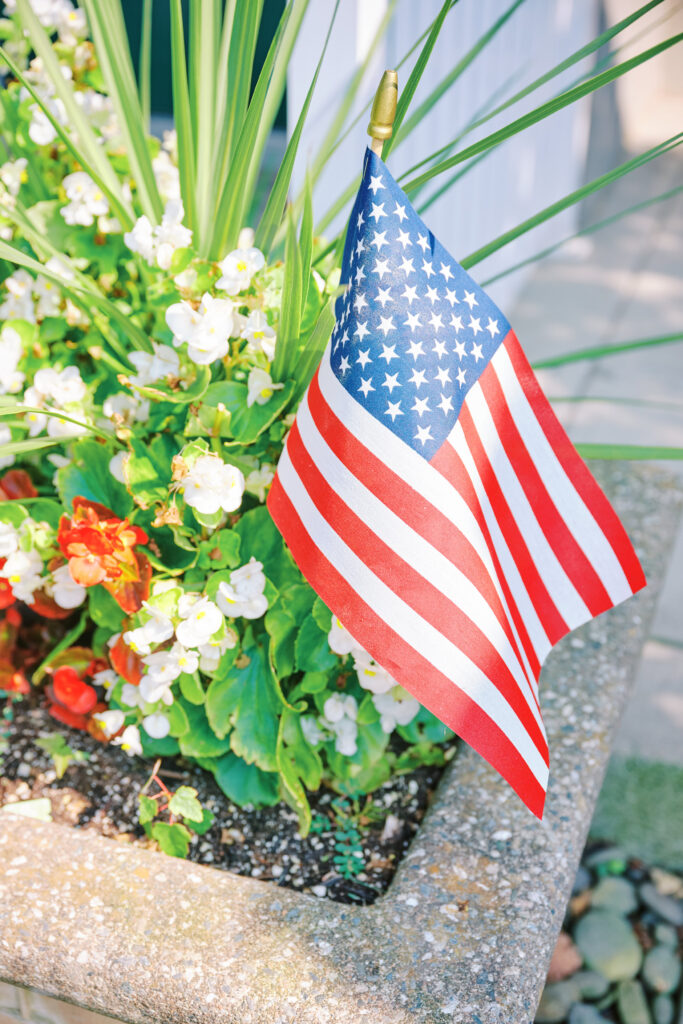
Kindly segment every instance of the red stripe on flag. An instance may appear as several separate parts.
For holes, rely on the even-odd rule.
[[[647,585],[644,573],[624,528],[609,502],[571,442],[548,402],[530,366],[515,334],[511,330],[506,339],[506,347],[515,372],[533,411],[547,439],[571,482],[603,532],[615,553],[634,593]]]
[[[462,610],[400,557],[358,516],[347,505],[325,479],[306,448],[295,421],[288,438],[287,449],[292,463],[312,502],[341,539],[378,578],[467,657],[495,686],[512,709],[543,757],[547,758],[545,737],[523,696],[518,682],[491,641]],[[386,652],[376,661],[386,669]],[[354,630],[344,622],[352,634]]]
[[[490,362],[478,381],[494,422],[501,445],[529,502],[533,514],[562,567],[594,617],[611,607],[613,603],[597,572],[576,540],[572,532],[551,498],[520,434],[493,366]]]
[[[518,568],[538,616],[552,645],[556,643],[569,631],[569,627],[555,605],[544,583],[504,496],[477,432],[465,401],[459,413],[458,422],[462,429],[465,441],[476,464],[484,488],[508,548]]]
[[[363,647],[426,707],[490,763],[512,787],[531,811],[541,819],[545,800],[545,791],[513,744],[481,708],[391,629],[358,595],[313,542],[276,475],[266,502],[273,519],[285,538],[292,554],[303,574],[323,600]]]
[[[536,681],[540,678],[541,663],[513,596],[504,572],[483,511],[474,486],[459,455],[451,445],[446,442],[431,461],[431,465],[436,469],[455,487],[466,502],[479,523],[490,553],[516,628]]]
[[[524,671],[518,643],[488,569],[472,544],[463,533],[420,493],[412,488],[357,439],[331,409],[322,394],[317,371],[309,387],[307,399],[311,415],[319,431],[332,451],[345,466],[353,468],[353,475],[388,508],[408,526],[425,539],[465,575],[478,590],[491,608],[506,634]],[[494,565],[513,620],[518,630],[521,619],[494,557]],[[541,670],[533,649],[531,656],[520,633],[526,655],[536,680]]]

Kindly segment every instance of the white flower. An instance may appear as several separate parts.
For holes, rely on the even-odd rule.
[[[31,404],[42,405],[46,398],[50,398],[58,407],[65,407],[81,403],[87,394],[87,388],[81,377],[78,368],[74,366],[68,366],[63,371],[58,371],[52,368],[44,368],[37,371],[34,377],[33,387],[35,391],[31,395]]]
[[[182,673],[192,674],[199,668],[199,656],[196,651],[186,649],[180,643],[176,642],[169,653],[174,658]]]
[[[156,244],[154,234],[154,227],[147,216],[143,215],[136,222],[132,230],[124,233],[123,238],[125,244],[132,252],[140,253],[150,266],[154,265],[155,260]]]
[[[100,729],[106,738],[110,739],[121,730],[125,721],[125,714],[119,709],[111,709],[97,713],[93,718],[94,722]]]
[[[35,311],[37,318],[42,320],[45,317],[58,315],[60,311],[61,295],[59,290],[53,282],[39,275],[34,282],[33,294],[37,301]]]
[[[19,536],[17,531],[12,524],[0,521],[0,558],[6,558],[17,551],[19,543]]]
[[[229,339],[233,332],[233,316],[234,304],[228,299],[214,298],[206,292],[197,311],[184,300],[169,307],[166,313],[166,323],[173,333],[175,346],[186,342],[190,359],[200,365],[206,365],[226,355],[229,347]]]
[[[202,514],[208,515],[217,513],[221,508],[225,513],[234,511],[240,506],[245,486],[243,474],[234,466],[224,463],[220,456],[207,454],[196,459],[188,473],[182,479],[182,493],[187,504]]]
[[[4,577],[11,586],[14,596],[19,600],[28,603],[32,603],[34,591],[40,588],[42,584],[41,574],[43,567],[43,562],[39,554],[33,550],[27,551],[17,550],[10,554],[0,572],[0,577]]]
[[[157,245],[156,259],[159,267],[166,270],[170,268],[173,255],[176,249],[190,246],[192,241],[192,231],[181,224],[184,217],[184,208],[180,197],[167,202],[161,223],[155,232]]]
[[[67,437],[73,435],[80,435],[88,432],[88,421],[83,409],[73,409],[68,412],[72,420],[69,421],[59,418],[53,416],[49,418],[47,425],[47,432],[50,437]]]
[[[125,451],[120,451],[109,460],[109,470],[112,476],[121,483],[126,484],[126,481],[124,468],[130,453]]]
[[[62,278],[65,282],[69,282],[73,280],[75,276],[73,269],[65,259],[59,256],[52,256],[45,264],[45,269],[49,271],[53,274]]]
[[[222,656],[228,649],[232,649],[238,644],[238,637],[232,629],[227,628],[224,636],[218,641],[214,639],[207,643],[199,645],[197,649],[199,654],[199,667],[202,672],[206,674],[213,674],[219,667]]]
[[[12,438],[11,430],[7,424],[0,422],[0,449],[3,444],[8,444],[11,442]],[[15,455],[0,456],[0,469],[10,467],[15,461]],[[0,523],[0,532],[2,529],[3,524]]]
[[[172,695],[170,701],[166,698],[170,693],[170,689],[177,676],[169,680],[160,679],[151,675],[145,675],[141,680],[138,689],[140,702],[146,704],[154,704],[161,700],[167,703],[172,703]]]
[[[261,310],[253,310],[247,318],[246,323],[241,332],[241,337],[245,338],[248,343],[247,348],[252,351],[263,352],[269,361],[273,360],[275,352],[276,338],[276,332],[269,324],[265,315]]]
[[[153,739],[161,739],[167,736],[170,730],[170,723],[168,718],[161,713],[156,712],[143,718],[142,725],[149,736]]]
[[[119,677],[117,673],[111,669],[103,669],[93,675],[92,680],[93,685],[103,687],[108,700],[111,692],[118,683]]]
[[[325,701],[323,708],[324,717],[331,726],[335,725],[345,717],[355,720],[357,715],[357,703],[354,697],[350,695],[340,695],[334,694]]]
[[[25,270],[19,269],[4,280],[3,285],[9,293],[0,307],[0,319],[5,320],[22,319],[32,323],[35,322],[35,310],[32,295],[35,280]]]
[[[275,467],[268,463],[262,463],[259,467],[251,471],[247,476],[245,482],[245,489],[250,493],[257,497],[260,502],[264,502],[267,490],[275,476]]]
[[[82,9],[75,9],[69,4],[60,4],[56,25],[61,43],[69,47],[75,47],[80,39],[86,37],[88,33],[88,28],[85,13]]]
[[[34,102],[29,108],[31,119],[29,127],[29,136],[34,143],[39,146],[50,145],[57,137],[58,133],[43,108]],[[61,99],[50,97],[44,94],[41,97],[47,109],[58,124],[64,126],[67,122],[66,110]]]
[[[75,225],[89,226],[93,224],[95,217],[109,213],[109,205],[99,186],[84,171],[78,171],[66,176],[62,183],[70,203],[60,210],[61,215],[68,224]]]
[[[124,683],[121,690],[120,700],[126,707],[133,708],[139,706],[141,696],[139,687],[129,683]]]
[[[377,694],[382,694],[387,692],[397,685],[395,680],[380,666],[374,660],[366,651],[359,648],[353,651],[354,659],[354,664],[360,685],[365,689]]]
[[[335,750],[340,754],[347,756],[352,756],[356,754],[357,750],[357,740],[358,728],[356,722],[349,718],[344,718],[335,726]]]
[[[186,648],[196,648],[209,642],[211,638],[223,625],[223,616],[219,608],[206,597],[185,593],[179,599],[178,610],[182,620],[176,629],[176,635],[179,642]]]
[[[391,692],[377,693],[371,698],[376,709],[380,714],[380,726],[385,733],[391,733],[397,725],[406,725],[410,723],[420,710],[420,703],[399,686],[395,686]]]
[[[136,653],[143,655],[150,654],[152,647],[161,644],[172,637],[174,630],[172,621],[159,610],[144,602],[143,606],[150,618],[141,626],[133,630],[124,633],[123,638],[125,643]]]
[[[51,593],[56,603],[61,607],[67,609],[75,608],[82,604],[86,597],[86,588],[75,582],[72,577],[68,565],[64,565],[53,570],[52,575]]]
[[[125,752],[131,756],[135,755],[142,756],[142,748],[138,726],[133,725],[128,725],[120,736],[115,738],[112,741],[114,745],[120,745]]]
[[[305,715],[300,718],[300,723],[303,734],[305,738],[311,746],[316,746],[325,739],[325,734],[320,728],[314,715]]]
[[[178,200],[180,196],[180,187],[179,172],[166,149],[162,148],[152,161],[152,166],[156,182],[163,200]]]
[[[155,684],[162,684],[165,686],[173,682],[183,671],[178,661],[178,657],[171,651],[162,650],[148,655],[142,659],[148,670],[147,677]]]
[[[20,191],[21,185],[25,183],[28,179],[26,168],[27,164],[27,158],[20,158],[13,161],[8,161],[0,167],[0,179],[12,197],[16,197]]]
[[[150,409],[150,400],[140,398],[138,395],[132,395],[125,392],[119,392],[106,398],[102,407],[103,415],[117,424],[130,424],[134,422],[145,422],[149,419]]]
[[[342,624],[336,616],[332,616],[332,622],[330,631],[328,635],[328,642],[331,650],[340,656],[344,656],[361,649],[355,640]]]
[[[175,249],[188,247],[192,241],[192,231],[183,225],[184,211],[183,203],[179,197],[173,197],[167,202],[160,226],[153,226],[146,216],[140,217],[131,231],[124,234],[124,242],[131,251],[140,253],[150,266],[156,265],[165,270],[170,268]]]
[[[237,294],[247,289],[250,285],[253,277],[265,264],[264,254],[258,248],[249,248],[247,249],[237,249],[228,254],[219,264],[222,274],[221,278],[216,282],[216,286],[227,291],[231,294]]]
[[[230,578],[230,583],[223,581],[219,584],[216,601],[223,614],[230,618],[241,617],[252,619],[258,618],[266,612],[268,607],[268,602],[264,592],[266,578],[262,571],[263,567],[261,562],[257,561],[252,557],[249,563],[232,572]]]
[[[16,369],[23,355],[23,346],[21,338],[17,331],[9,325],[4,325],[0,333],[0,394],[15,393],[19,391],[23,385],[25,379],[24,374]]]
[[[140,387],[145,386],[161,379],[172,378],[178,378],[180,371],[180,363],[178,353],[169,346],[153,342],[153,353],[138,351],[130,353],[129,360],[136,367],[137,375],[130,378],[132,383]]]
[[[284,387],[284,383],[274,383],[269,373],[261,368],[255,367],[250,372],[248,377],[247,386],[248,391],[247,398],[247,406],[250,407],[255,403],[260,405],[264,405],[272,398],[274,391]]]

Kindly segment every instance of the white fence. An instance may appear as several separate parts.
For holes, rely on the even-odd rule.
[[[475,166],[425,212],[425,220],[456,258],[463,257],[581,184],[588,134],[589,100],[583,100],[514,137]],[[496,93],[498,103],[555,65],[593,38],[597,30],[597,0],[525,0],[414,133],[390,155],[389,166],[395,176],[452,139]],[[295,183],[302,184],[306,160],[314,154],[325,133],[330,114],[346,82],[367,53],[375,29],[387,9],[388,0],[341,0],[330,46],[308,118]],[[508,8],[508,0],[460,0],[449,13],[414,101],[413,109]],[[355,114],[371,99],[384,67],[395,67],[440,10],[441,0],[398,0],[395,14],[365,79]],[[290,70],[288,82],[288,125],[294,125],[316,66],[334,6],[334,0],[312,0]],[[315,211],[320,216],[360,170],[363,149],[367,142],[365,116],[342,144],[316,188]],[[575,224],[576,210],[571,209],[524,236],[472,270],[480,281],[567,235]],[[584,60],[469,136],[468,143],[531,109],[577,79],[589,67]],[[520,271],[491,286],[491,295],[508,310],[526,272]],[[399,87],[406,82],[415,54],[399,71]],[[335,220],[335,227],[343,225],[344,215]]]

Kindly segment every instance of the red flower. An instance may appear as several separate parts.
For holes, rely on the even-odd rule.
[[[79,714],[86,714],[92,710],[97,702],[97,695],[94,688],[82,680],[76,670],[69,666],[61,666],[55,671],[52,682],[52,694],[54,701],[70,711]]]
[[[17,469],[13,469],[4,474],[0,481],[0,500],[16,500],[22,498],[33,497],[37,497],[38,493],[33,484],[28,474],[23,470]]]
[[[6,578],[0,576],[0,610],[6,609],[15,603],[16,599],[11,586]],[[0,569],[3,568],[6,562],[6,558],[0,558]]]
[[[125,642],[121,633],[114,645],[110,649],[109,655],[111,664],[114,670],[129,683],[138,686],[141,680],[144,666],[142,660]]]
[[[144,553],[135,551],[137,545],[147,543],[148,537],[143,530],[130,524],[128,519],[120,520],[109,508],[77,496],[73,501],[74,512],[71,517],[63,516],[60,522],[57,539],[62,552],[68,560],[70,572],[74,581],[86,587],[102,584],[128,615],[136,612],[148,595],[151,576],[151,567]]]

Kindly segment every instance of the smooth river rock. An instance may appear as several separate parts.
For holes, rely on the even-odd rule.
[[[622,1024],[653,1024],[645,994],[642,985],[637,981],[622,981],[618,988],[617,1003]]]
[[[628,922],[622,917],[610,911],[599,909],[589,911],[576,925],[574,938],[588,966],[613,982],[631,979],[638,973],[642,962],[642,950]]]
[[[675,927],[683,927],[683,902],[673,897],[659,893],[654,885],[650,883],[644,883],[640,889],[640,896],[647,906],[664,920]]]
[[[653,948],[645,956],[642,973],[643,978],[648,986],[655,992],[663,994],[671,993],[678,985],[681,975],[681,962],[675,950],[671,946],[661,945]]]
[[[602,879],[592,893],[591,904],[594,908],[599,908],[611,910],[622,915],[632,914],[638,908],[638,901],[635,886],[625,878],[610,876]]]

